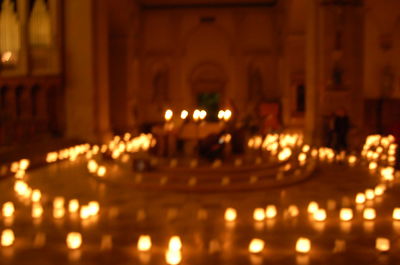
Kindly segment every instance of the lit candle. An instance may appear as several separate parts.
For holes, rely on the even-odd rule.
[[[227,208],[225,212],[224,218],[225,216],[225,221],[231,222],[235,221],[237,217],[237,213],[235,209],[233,208]]]
[[[309,252],[311,248],[311,243],[309,239],[307,238],[301,237],[297,240],[296,245],[296,251],[304,254]]]
[[[97,175],[100,177],[104,177],[106,173],[106,169],[105,166],[99,166],[97,171]]]
[[[249,245],[248,249],[250,253],[256,254],[261,253],[264,249],[265,244],[263,240],[255,238],[256,239],[252,239]]]
[[[363,215],[364,219],[369,220],[374,220],[376,218],[376,214],[375,209],[371,208],[366,208],[365,210],[364,208]]]
[[[253,217],[255,221],[263,221],[265,218],[265,212],[263,208],[257,208],[254,210]]]
[[[193,113],[193,120],[197,122],[200,118],[200,110],[196,109]]]
[[[362,204],[366,202],[365,201],[366,199],[364,194],[362,193],[358,193],[356,196],[355,202],[358,204]]]
[[[38,202],[40,201],[42,196],[40,190],[39,190],[36,189],[32,191],[32,195],[31,198],[32,202]]]
[[[56,197],[53,202],[53,207],[56,209],[62,208],[64,207],[64,203],[65,201],[63,197]]]
[[[297,217],[299,214],[299,210],[297,206],[295,205],[290,205],[288,208],[288,212],[291,217]]]
[[[224,119],[225,121],[229,121],[232,115],[232,114],[231,110],[228,109],[224,111]]]
[[[392,218],[397,221],[400,221],[400,208],[395,208],[393,211]]]
[[[340,219],[343,221],[348,221],[352,220],[353,216],[353,212],[352,209],[348,208],[342,208],[340,212]]]
[[[148,235],[141,235],[139,238],[137,245],[137,249],[140,251],[148,251],[150,250],[152,246],[151,237]]]
[[[6,229],[5,231],[4,229],[1,235],[1,245],[4,247],[8,247],[13,245],[15,239],[14,232],[10,229]]]
[[[265,214],[266,212],[266,217],[269,219],[275,218],[277,214],[277,209],[275,205],[268,205],[266,208]]]
[[[389,239],[380,237],[379,236],[376,240],[376,249],[381,252],[386,252],[390,250],[390,243]]]
[[[80,218],[83,219],[88,219],[91,215],[90,209],[88,205],[84,205],[81,207],[80,214]]]
[[[70,200],[70,201],[68,205],[68,209],[70,213],[74,213],[78,211],[79,209],[79,201],[77,199],[74,199]]]
[[[176,251],[168,250],[166,253],[165,260],[166,258],[166,263],[172,265],[176,265],[180,263],[182,259],[182,256],[180,251]]]
[[[89,209],[89,212],[91,216],[97,215],[100,209],[99,203],[95,201],[91,201],[91,203],[90,201],[88,205]]]
[[[318,203],[314,201],[313,201],[311,202],[310,202],[307,208],[308,213],[312,214],[318,210],[319,208]]]
[[[376,186],[374,191],[376,196],[380,196],[384,194],[386,188],[385,185],[381,184]]]
[[[179,236],[173,236],[170,238],[169,245],[169,250],[174,251],[180,251],[182,247],[182,243]]]
[[[43,208],[40,203],[36,203],[32,205],[32,217],[35,218],[40,218],[42,216],[43,212]]]
[[[82,243],[82,238],[80,233],[76,232],[72,232],[68,233],[66,241],[68,249],[76,249],[80,248],[80,247]]]
[[[367,200],[371,200],[375,198],[375,193],[373,189],[367,189],[365,192],[365,196]]]
[[[168,122],[172,119],[173,115],[173,111],[169,109],[167,110],[166,111],[164,117],[167,122]]]
[[[220,120],[224,119],[224,112],[225,114],[224,110],[220,110],[218,113],[218,119]]]
[[[323,209],[320,209],[316,210],[313,214],[313,216],[314,220],[319,221],[325,221],[326,219],[326,211]]]
[[[189,115],[188,111],[184,110],[181,112],[181,119],[185,120],[188,116]]]
[[[4,217],[12,217],[14,214],[15,208],[13,203],[11,202],[6,202],[5,204],[4,202],[2,209],[2,213]]]

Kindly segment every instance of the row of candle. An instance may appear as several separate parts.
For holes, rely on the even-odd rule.
[[[183,245],[180,237],[175,235],[169,239],[168,248],[165,256],[167,264],[179,264],[183,258],[181,253]],[[69,232],[66,237],[66,245],[71,250],[76,250],[82,247],[83,239],[81,233],[77,232]],[[311,239],[304,237],[300,237],[296,240],[295,249],[296,252],[302,254],[308,254],[311,250]],[[253,238],[248,245],[248,251],[252,254],[261,254],[265,249],[265,240],[258,238]],[[152,241],[150,235],[140,235],[136,247],[139,252],[149,252],[152,248]],[[2,247],[11,247],[15,241],[15,235],[12,229],[6,229],[2,231],[0,241]],[[375,248],[381,252],[386,252],[390,250],[390,239],[383,237],[377,237],[375,240]],[[112,245],[110,241],[108,245]]]
[[[200,121],[204,120],[207,116],[207,112],[204,110],[195,109],[192,114],[192,119],[195,121]],[[219,110],[218,115],[218,119],[221,120],[228,121],[231,119],[232,115],[232,111],[228,109],[224,110]],[[164,118],[166,122],[170,122],[173,119],[174,113],[171,109],[167,109],[164,114]],[[180,117],[182,120],[186,120],[189,116],[189,112],[186,110],[182,110],[180,113]]]

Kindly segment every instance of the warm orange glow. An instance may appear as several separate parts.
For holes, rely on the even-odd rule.
[[[266,218],[271,219],[276,217],[277,213],[277,209],[275,205],[268,205],[266,208],[265,212],[266,214]]]
[[[64,204],[65,200],[63,197],[55,197],[53,201],[53,208],[57,209],[64,208]]]
[[[363,212],[363,215],[364,219],[369,220],[374,220],[376,218],[376,214],[375,209],[371,208],[365,208]]]
[[[355,202],[358,204],[362,204],[366,202],[365,201],[366,199],[364,194],[362,193],[358,193],[356,196]]]
[[[223,117],[225,121],[229,121],[231,118],[232,114],[231,110],[228,109],[224,111],[224,113]]]
[[[168,249],[172,251],[180,251],[182,247],[182,243],[180,237],[178,236],[172,236],[169,241],[169,245]]]
[[[288,208],[288,212],[291,217],[297,217],[299,214],[299,210],[297,206],[295,205],[290,205]]]
[[[263,221],[265,218],[265,210],[262,208],[256,208],[253,213],[253,219],[256,221]]]
[[[265,244],[263,240],[255,238],[254,240],[253,238],[249,245],[248,249],[250,253],[256,254],[262,252],[264,249]]]
[[[140,251],[148,251],[150,250],[152,246],[151,237],[148,235],[141,235],[139,238],[137,245],[137,249]]]
[[[311,249],[311,243],[309,239],[307,238],[301,237],[297,240],[296,245],[296,251],[300,253],[308,253]]]
[[[233,208],[227,208],[225,212],[224,218],[225,216],[225,221],[231,222],[235,221],[237,217],[237,213],[235,209]]]
[[[180,263],[182,259],[182,255],[180,251],[176,251],[168,250],[165,255],[166,263],[170,265],[176,265]]]
[[[169,109],[167,110],[166,111],[164,117],[167,122],[171,120],[173,116],[173,111]]]
[[[106,173],[106,169],[105,166],[99,166],[97,171],[97,175],[100,177],[104,177]]]
[[[307,208],[308,213],[312,214],[318,210],[319,208],[318,203],[314,201],[313,201],[311,202],[310,202]]]
[[[326,211],[323,209],[319,209],[313,213],[313,216],[314,220],[319,221],[325,221],[326,219]]]
[[[91,201],[92,202],[89,202],[88,206],[89,208],[89,212],[91,216],[97,215],[99,213],[100,207],[99,203],[95,201]]]
[[[66,241],[68,249],[76,249],[80,248],[80,247],[82,243],[82,238],[80,233],[76,232],[72,232],[68,233]]]
[[[42,208],[41,204],[36,203],[32,205],[32,217],[35,218],[40,218],[42,216],[43,212],[43,206]]]
[[[181,116],[181,119],[185,120],[188,116],[189,115],[188,111],[184,110],[181,112],[180,118]]]
[[[12,246],[14,242],[15,238],[14,233],[11,229],[6,229],[5,231],[4,229],[1,235],[1,246],[6,247]]]
[[[376,249],[381,252],[386,252],[390,250],[390,243],[389,239],[380,237],[379,236],[376,240]]]
[[[349,208],[342,208],[340,212],[340,219],[343,221],[349,221],[353,219],[353,210]]]
[[[367,189],[365,192],[365,196],[367,200],[371,200],[375,198],[375,193],[373,189]]]
[[[218,115],[218,119],[221,120],[224,118],[224,112],[225,114],[224,110],[219,110]]]
[[[11,202],[7,202],[3,204],[2,211],[3,217],[12,217],[14,215],[15,209],[14,204]]]
[[[397,221],[400,221],[400,208],[395,208],[393,211],[392,218]]]
[[[68,211],[71,213],[73,213],[78,212],[79,208],[79,201],[77,199],[74,199],[70,200],[68,207]]]
[[[33,190],[31,197],[32,202],[39,202],[41,199],[42,195],[40,190],[34,189],[36,190]]]

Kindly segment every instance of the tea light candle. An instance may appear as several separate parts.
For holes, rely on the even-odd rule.
[[[76,249],[80,248],[80,247],[82,243],[82,238],[80,233],[76,232],[71,232],[69,233],[68,233],[66,241],[67,245],[68,248],[73,250]]]
[[[318,203],[314,201],[313,201],[311,202],[310,202],[307,208],[308,213],[312,214],[318,210],[319,208]]]
[[[364,219],[369,220],[374,220],[376,218],[376,214],[375,209],[371,208],[366,208],[365,210],[364,208],[363,215]]]
[[[68,205],[68,210],[70,213],[74,213],[78,211],[79,209],[79,201],[77,199],[74,199],[70,200],[70,201]]]
[[[340,219],[343,221],[348,221],[352,220],[353,216],[353,212],[352,209],[348,208],[342,208],[340,212]]]
[[[88,206],[89,208],[89,212],[91,216],[97,215],[99,212],[100,208],[99,203],[95,201],[91,201],[92,202],[89,202]]]
[[[386,252],[390,250],[390,243],[389,239],[380,237],[379,236],[376,240],[376,249],[381,252]]]
[[[180,251],[182,247],[182,243],[179,236],[173,236],[170,238],[169,245],[169,250],[174,251]]]
[[[319,209],[313,213],[313,216],[314,220],[319,221],[325,221],[326,219],[326,211],[323,209]]]
[[[166,253],[165,260],[166,258],[166,263],[170,265],[176,265],[180,263],[182,259],[182,255],[180,251],[174,251],[168,250]]]
[[[265,244],[263,240],[255,238],[256,239],[252,239],[249,245],[248,249],[250,253],[255,254],[261,253],[263,251]]]
[[[290,205],[288,208],[288,212],[291,217],[297,217],[299,214],[299,210],[297,206],[295,205]]]
[[[392,218],[397,221],[400,221],[400,208],[395,208],[393,211]]]
[[[36,203],[32,205],[32,217],[35,218],[40,218],[42,216],[43,212],[43,208],[40,204]]]
[[[367,200],[371,200],[375,198],[375,193],[373,189],[367,189],[365,192],[365,196]]]
[[[14,215],[15,209],[14,204],[11,202],[6,202],[5,204],[4,202],[2,209],[2,213],[4,217],[12,217]]]
[[[263,208],[256,208],[253,213],[253,217],[255,221],[263,221],[265,218],[265,212]]]
[[[148,251],[150,250],[152,246],[151,237],[148,235],[141,235],[139,238],[137,245],[137,249],[140,251]]]
[[[64,203],[65,201],[63,197],[56,197],[53,202],[53,207],[56,209],[62,208],[64,207]]]
[[[275,205],[268,205],[265,212],[266,218],[271,219],[276,217],[277,213],[277,209]]]
[[[97,175],[100,177],[104,177],[106,173],[106,169],[105,166],[99,166],[97,170]]]
[[[6,229],[5,231],[4,229],[1,235],[1,245],[4,247],[8,247],[13,245],[15,239],[14,232],[10,229]]]
[[[384,194],[386,187],[385,189],[385,185],[381,184],[376,186],[374,191],[376,196],[380,196]]]
[[[311,243],[309,239],[307,238],[301,237],[297,240],[296,245],[296,251],[300,253],[304,254],[309,252],[311,248]]]
[[[356,196],[355,202],[358,204],[362,204],[366,202],[365,201],[366,199],[364,194],[362,193],[358,193]]]
[[[235,221],[237,217],[237,213],[235,209],[233,208],[227,208],[225,212],[224,219],[225,217],[225,221],[231,222]]]
[[[32,202],[36,202],[36,203],[40,201],[42,196],[41,191],[37,189],[33,190],[32,193],[31,198]]]

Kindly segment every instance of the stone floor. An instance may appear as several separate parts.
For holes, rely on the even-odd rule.
[[[8,178],[0,181],[0,202],[13,201],[16,207],[15,217],[12,223],[4,218],[0,224],[1,230],[12,228],[16,238],[14,246],[0,248],[0,264],[154,264],[166,264],[165,255],[169,238],[174,235],[180,235],[183,244],[181,264],[195,265],[222,264],[301,264],[400,264],[400,225],[393,222],[391,216],[394,207],[400,207],[399,186],[395,183],[383,196],[367,203],[377,209],[376,221],[364,221],[360,210],[355,209],[354,198],[356,193],[375,186],[378,180],[377,176],[369,174],[365,166],[360,165],[353,167],[337,164],[321,163],[312,178],[299,184],[279,188],[248,192],[196,193],[139,190],[126,187],[109,185],[97,181],[87,173],[86,160],[82,158],[72,162],[60,162],[29,171],[25,179],[30,187],[43,191],[44,214],[40,221],[34,221],[31,217],[31,208],[28,202],[17,197],[13,190],[14,179]],[[83,204],[93,200],[99,201],[101,208],[98,218],[83,221],[78,217],[66,213],[65,217],[56,220],[52,215],[52,201],[55,196],[63,196],[67,200],[77,198]],[[257,223],[251,218],[255,207],[264,207],[269,204],[276,204],[279,215],[273,220]],[[305,207],[311,201],[316,201],[327,210],[328,219],[322,223],[310,220]],[[72,231],[81,232],[83,239],[82,247],[78,250],[68,250],[65,241],[67,233]],[[308,237],[312,243],[311,252],[305,255],[295,254],[295,244],[298,237]],[[139,253],[135,246],[141,234],[151,235],[153,246],[149,253]],[[346,225],[339,221],[338,210],[341,206],[353,207],[356,217]],[[264,239],[266,245],[263,253],[251,256],[248,251],[249,242],[254,238]],[[391,250],[381,255],[375,248],[376,237],[388,237],[391,241]],[[227,207],[235,207],[238,213],[237,221],[232,224],[224,222],[224,212]],[[282,213],[291,204],[299,205],[300,215],[291,219]]]

